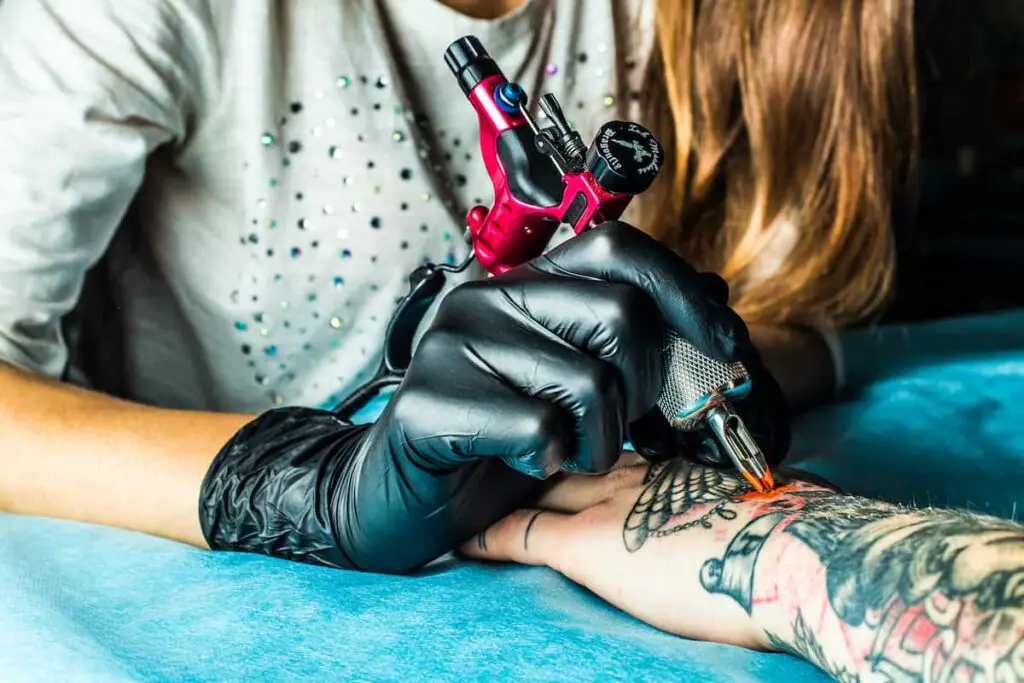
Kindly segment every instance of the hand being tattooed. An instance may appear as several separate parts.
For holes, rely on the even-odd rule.
[[[516,512],[463,548],[473,557],[551,566],[624,610],[653,625],[682,636],[787,652],[806,659],[839,681],[949,682],[1024,681],[1024,527],[1008,522],[951,510],[916,510],[846,495],[789,475],[773,494],[759,495],[731,473],[676,460],[654,465],[631,461],[604,477],[573,477],[562,481],[540,503],[540,509]]]

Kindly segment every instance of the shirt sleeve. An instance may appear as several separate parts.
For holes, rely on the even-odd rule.
[[[76,306],[87,272],[101,258],[142,182],[148,155],[160,145],[183,144],[203,88],[202,59],[211,49],[198,0],[1,0],[0,5],[0,359],[39,374],[61,377],[69,356],[61,331],[61,320]]]

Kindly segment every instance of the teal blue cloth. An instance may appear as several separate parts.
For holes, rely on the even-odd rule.
[[[416,577],[398,578],[319,569],[256,556],[206,552],[138,534],[72,523],[0,514],[0,681],[70,680],[591,681],[635,680],[803,682],[825,680],[817,671],[794,658],[675,638],[639,623],[546,569],[442,562]],[[1015,515],[1024,468],[1024,313],[851,334],[845,339],[852,386],[843,400],[800,421],[793,460],[859,493],[923,504],[955,504],[1008,516]]]

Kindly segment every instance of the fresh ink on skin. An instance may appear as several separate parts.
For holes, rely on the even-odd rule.
[[[698,525],[704,528],[711,528],[713,518],[735,519],[736,513],[726,506],[731,502],[738,502],[738,496],[754,491],[749,483],[734,476],[727,476],[719,470],[692,466],[682,459],[676,459],[668,462],[649,465],[643,481],[644,488],[626,519],[623,530],[623,538],[626,549],[630,552],[638,551],[649,538],[667,536]],[[710,503],[715,504],[699,518],[665,528],[672,519],[686,514],[696,506]]]

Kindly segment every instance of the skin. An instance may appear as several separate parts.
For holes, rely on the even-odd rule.
[[[199,526],[197,504],[202,479],[218,450],[252,415],[172,410],[144,406],[39,378],[0,363],[0,414],[5,418],[0,434],[0,510],[109,525],[161,536],[207,548]],[[826,394],[830,386],[828,355],[814,354],[814,341],[778,329],[765,327],[751,330],[770,367],[788,391],[790,400],[801,405]],[[480,18],[494,18],[516,10],[525,0],[444,0],[447,5],[460,12]],[[816,366],[808,360],[814,357],[822,362]]]
[[[542,509],[517,511],[463,547],[464,554],[481,559],[549,566],[641,620],[679,636],[789,653],[805,659],[839,681],[992,682],[1024,679],[1024,527],[1002,520],[950,510],[920,510],[849,496],[785,473],[776,492],[758,495],[737,475],[678,460],[647,466],[629,455],[610,476],[565,478],[540,503]]]
[[[526,0],[439,0],[445,5],[462,14],[480,19],[496,19],[511,13],[523,5]]]

